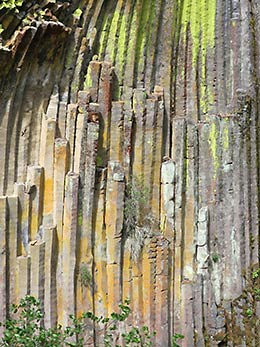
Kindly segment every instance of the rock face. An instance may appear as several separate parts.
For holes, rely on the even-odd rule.
[[[155,346],[169,346],[173,333],[183,333],[182,346],[256,346],[259,341],[259,329],[243,318],[248,307],[258,314],[259,306],[245,297],[239,308],[234,304],[248,286],[243,274],[250,278],[252,268],[258,268],[259,249],[259,111],[260,3],[256,0],[121,0],[113,1],[97,0],[64,2],[32,1],[25,1],[17,13],[13,10],[0,9],[0,22],[2,26],[2,45],[0,49],[0,193],[0,298],[0,320],[5,320],[9,304],[29,293],[42,299],[45,311],[45,327],[66,323],[70,313],[79,314],[87,310],[106,315],[114,311],[123,299],[129,298],[133,312],[127,324],[144,324],[156,332]],[[127,189],[134,180],[139,180],[139,188],[145,195],[145,210],[137,209],[133,234],[128,233],[126,209]],[[141,241],[139,252],[133,256],[133,245]],[[88,342],[92,343],[96,333],[90,328]],[[142,218],[143,211],[152,218]]]

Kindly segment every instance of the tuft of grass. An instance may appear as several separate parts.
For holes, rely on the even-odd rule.
[[[137,260],[140,254],[146,239],[153,236],[154,231],[158,226],[158,222],[153,216],[151,212],[149,201],[150,201],[150,189],[144,185],[143,180],[137,177],[132,177],[131,181],[126,185],[126,193],[124,211],[124,227],[125,235],[128,240],[132,258],[135,260]]]

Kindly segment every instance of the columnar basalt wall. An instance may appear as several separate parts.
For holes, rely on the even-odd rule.
[[[154,342],[156,346],[170,346],[173,333],[183,333],[182,346],[256,346],[259,342],[259,331],[242,314],[248,308],[246,299],[236,307],[236,302],[248,285],[244,275],[250,279],[252,269],[258,269],[259,255],[259,66],[260,5],[257,0],[142,0],[36,1],[25,1],[18,11],[1,9],[0,86],[0,247],[0,320],[7,318],[9,305],[29,293],[41,299],[45,312],[45,327],[68,323],[68,316],[90,310],[97,315],[110,315],[125,298],[129,298],[133,312],[126,324],[145,325],[157,332]],[[146,194],[146,207],[153,219],[146,234],[144,225],[135,225],[142,237],[141,250],[133,255],[133,235],[129,235],[125,207],[128,188],[135,179],[139,179]],[[85,345],[100,345],[99,334],[90,325]],[[257,314],[259,307],[255,302],[251,308]]]

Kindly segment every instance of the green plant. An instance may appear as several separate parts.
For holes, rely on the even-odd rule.
[[[172,347],[180,347],[178,343],[177,345],[177,341],[184,338],[185,337],[181,334],[176,333],[172,338]]]
[[[253,314],[253,313],[252,309],[248,308],[245,313],[246,313],[247,317],[251,318]]]
[[[158,228],[158,222],[152,215],[150,206],[149,202],[150,198],[150,189],[144,185],[143,179],[136,177],[132,177],[131,181],[126,185],[126,193],[124,209],[124,224],[125,234],[129,241],[132,256],[135,260],[138,258],[142,248],[144,244],[144,240],[148,237],[152,237],[154,229]]]
[[[259,268],[254,271],[252,271],[252,279],[254,280],[258,278],[260,273],[260,268]]]
[[[125,321],[128,317],[131,311],[129,304],[129,300],[125,300],[123,304],[119,304],[119,312],[113,312],[109,317],[105,317],[101,316],[97,317],[89,312],[87,314],[88,318],[89,318],[95,323],[97,331],[97,335],[98,339],[102,341],[102,342],[105,347],[110,347],[114,346],[117,347],[121,347],[117,343],[118,338],[120,334],[120,324]]]
[[[86,287],[90,285],[92,281],[92,275],[87,266],[85,263],[82,263],[80,267],[80,280],[82,285]]]
[[[85,317],[75,318],[72,314],[70,317],[72,324],[64,329],[59,325],[55,328],[45,329],[42,325],[43,316],[40,301],[32,296],[27,295],[26,297],[20,300],[19,304],[15,305],[11,305],[10,313],[11,317],[0,324],[4,329],[2,338],[0,342],[0,347],[63,347],[68,346],[83,347],[83,340],[78,336],[82,333],[84,324],[83,322]],[[73,340],[78,342],[72,342]]]
[[[216,263],[220,260],[220,256],[216,253],[212,254],[211,258],[214,263]]]
[[[18,7],[22,6],[22,5],[24,1],[25,0],[3,0],[1,4],[0,5],[0,10],[4,8],[9,9],[16,9]]]
[[[151,333],[150,334],[148,327],[144,325],[141,329],[134,327],[127,333],[122,335],[123,338],[125,343],[125,347],[139,347],[137,346],[144,347],[148,347],[152,346],[152,338],[155,334],[155,332]]]
[[[129,300],[125,300],[119,307],[119,312],[114,312],[108,317],[96,316],[91,312],[83,313],[78,319],[73,315],[68,316],[72,324],[64,328],[60,325],[54,328],[47,329],[43,327],[43,315],[40,301],[28,295],[16,305],[11,305],[10,315],[11,317],[4,322],[0,323],[3,328],[3,336],[0,342],[0,347],[82,347],[89,341],[86,337],[86,332],[87,320],[92,321],[96,331],[96,338],[106,347],[122,347],[117,341],[122,341],[124,347],[152,347],[152,339],[156,332],[150,332],[147,326],[140,327],[133,327],[128,331],[125,330],[124,322],[129,316],[131,312],[129,305]],[[177,340],[183,338],[183,335],[175,334],[172,339],[172,347],[178,347]]]
[[[253,288],[253,289],[256,301],[260,301],[260,288],[256,287]]]
[[[123,332],[123,328],[122,323],[128,318],[131,311],[129,304],[129,300],[125,300],[123,304],[119,304],[119,312],[113,312],[109,317],[97,316],[90,312],[86,313],[82,316],[91,320],[92,320],[96,327],[97,331],[97,336],[102,343],[105,347],[122,347],[116,342],[120,339],[124,341],[124,347],[148,347],[152,346],[152,338],[156,333],[150,333],[148,327],[144,326],[140,328],[136,327],[132,327],[129,331]],[[81,329],[77,332],[79,333],[83,330]]]

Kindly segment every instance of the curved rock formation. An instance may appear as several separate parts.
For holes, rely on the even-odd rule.
[[[156,332],[155,346],[169,346],[171,337],[176,332],[185,334],[182,346],[249,346],[259,339],[259,330],[243,317],[248,304],[257,317],[258,303],[245,297],[241,305],[235,304],[248,284],[243,276],[251,277],[251,268],[258,269],[259,251],[259,60],[260,6],[257,0],[142,0],[24,1],[18,10],[2,8],[0,12],[1,33],[0,64],[0,189],[2,196],[0,200],[0,297],[0,320],[5,319],[9,304],[30,293],[43,301],[45,312],[45,325],[67,324],[68,314],[91,310],[98,315],[111,313],[124,298],[130,298],[133,313],[128,324],[144,324]],[[145,202],[137,213],[130,233],[125,205],[128,200],[127,189],[134,181],[138,181],[137,188]],[[88,342],[98,341],[98,335],[90,326]],[[133,249],[139,241],[141,249],[135,255]],[[151,216],[152,222],[141,215]]]

